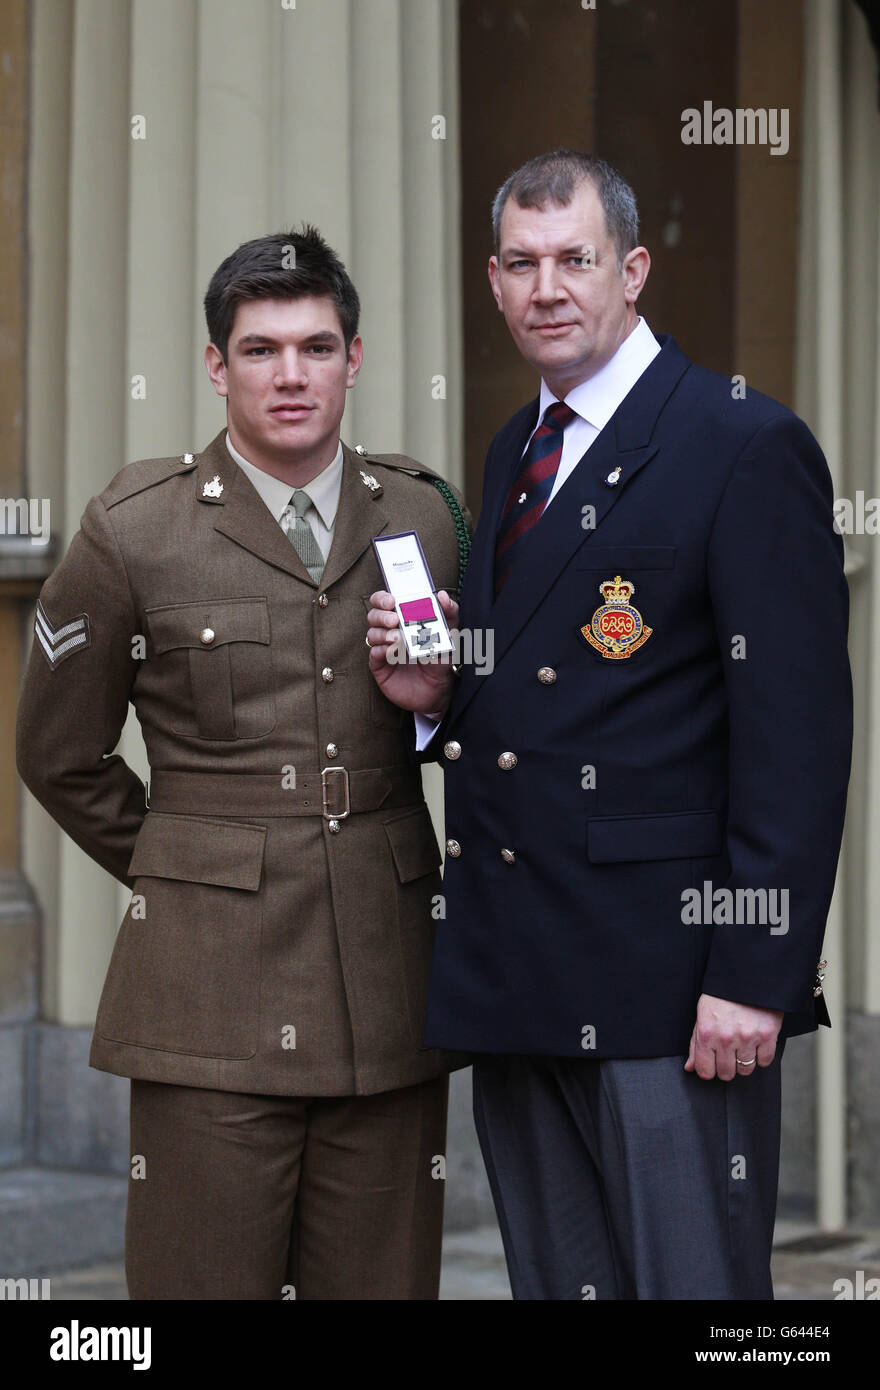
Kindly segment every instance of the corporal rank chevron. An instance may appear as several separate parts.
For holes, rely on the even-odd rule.
[[[91,638],[88,614],[84,612],[57,628],[53,628],[41,603],[37,601],[34,630],[50,665],[53,669],[75,652],[91,646]]]

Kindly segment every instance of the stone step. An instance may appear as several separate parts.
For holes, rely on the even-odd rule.
[[[0,1279],[12,1277],[35,1278],[43,1274],[98,1261],[120,1259],[123,1253],[127,1179],[110,1175],[98,1175],[37,1166],[0,1170]]]

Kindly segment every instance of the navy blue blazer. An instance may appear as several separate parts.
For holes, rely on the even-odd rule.
[[[833,526],[831,478],[821,450],[805,424],[787,408],[753,390],[734,400],[730,380],[694,365],[670,337],[657,335],[662,347],[531,531],[497,603],[493,599],[493,556],[499,517],[538,412],[537,399],[518,412],[493,440],[488,453],[482,509],[462,594],[460,627],[494,632],[494,667],[488,675],[466,664],[433,751],[445,767],[448,849],[444,877],[445,916],[437,923],[425,1041],[428,1047],[591,1057],[685,1054],[701,992],[785,1013],[782,1037],[812,1030],[829,1015],[813,990],[841,840],[851,755],[852,691],[847,651],[848,597],[841,538]],[[607,657],[609,636],[630,654]]]

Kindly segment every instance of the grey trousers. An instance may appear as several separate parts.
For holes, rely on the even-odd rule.
[[[770,1066],[727,1082],[684,1072],[685,1057],[615,1060],[481,1054],[473,1063],[474,1117],[502,1234],[514,1299],[772,1300],[770,1259],[777,1193],[780,1128],[780,1066],[783,1042]]]

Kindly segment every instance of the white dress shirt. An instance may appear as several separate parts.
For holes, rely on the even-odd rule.
[[[640,315],[636,326],[621,344],[612,358],[594,375],[573,388],[563,400],[578,416],[564,429],[562,455],[547,506],[551,503],[561,487],[647,367],[662,348],[644,320]],[[524,454],[548,407],[557,399],[543,379],[541,385],[538,421],[523,450]]]

